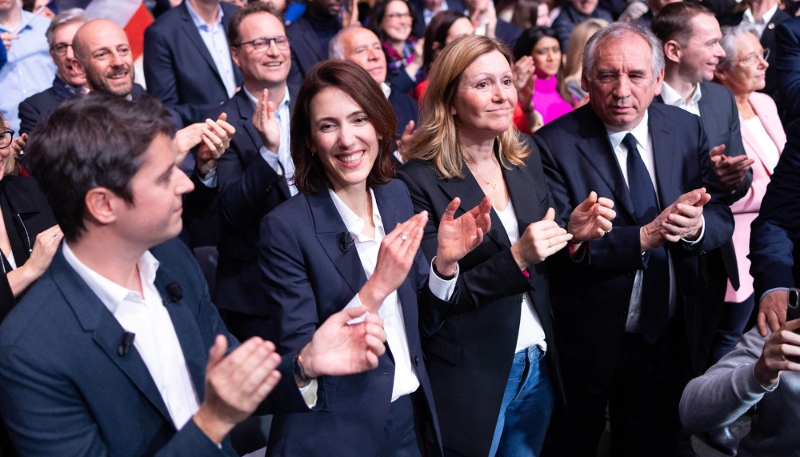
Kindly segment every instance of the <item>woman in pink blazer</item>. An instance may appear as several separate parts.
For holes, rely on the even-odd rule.
[[[757,92],[765,87],[765,74],[768,64],[766,60],[770,50],[762,48],[757,30],[752,25],[744,24],[738,26],[723,28],[723,37],[720,43],[727,55],[720,60],[715,73],[716,81],[730,89],[735,97],[739,113],[743,143],[748,157],[754,160],[752,184],[747,194],[731,206],[736,223],[733,237],[741,286],[735,291],[729,281],[726,296],[726,305],[717,335],[712,356],[716,361],[732,349],[741,338],[743,330],[759,297],[753,297],[753,280],[749,273],[750,263],[749,258],[750,224],[757,216],[771,176],[786,142],[786,137],[774,102],[770,96]]]

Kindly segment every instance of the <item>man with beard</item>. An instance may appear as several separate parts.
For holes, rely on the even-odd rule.
[[[37,125],[43,122],[50,113],[65,99],[82,95],[88,92],[85,78],[77,74],[73,64],[74,55],[72,45],[73,38],[77,30],[89,19],[84,10],[77,7],[60,12],[52,21],[46,32],[46,36],[50,50],[50,55],[57,68],[57,72],[51,88],[25,99],[19,106],[20,128],[20,135],[28,134]]]

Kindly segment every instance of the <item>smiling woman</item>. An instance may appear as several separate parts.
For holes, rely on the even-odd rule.
[[[419,82],[424,80],[422,48],[421,50],[422,41],[418,44],[417,37],[413,33],[417,18],[416,8],[406,0],[384,0],[377,3],[372,9],[367,25],[380,39],[387,59],[387,66],[390,77],[395,76],[402,71],[406,72],[411,79]]]

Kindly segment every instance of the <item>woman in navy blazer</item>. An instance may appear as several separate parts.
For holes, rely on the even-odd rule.
[[[394,171],[391,161],[396,119],[380,88],[366,71],[349,61],[326,61],[315,66],[306,78],[299,93],[291,125],[291,154],[296,168],[294,180],[300,193],[272,211],[262,220],[259,256],[270,313],[276,326],[278,352],[284,353],[307,344],[317,326],[333,313],[360,303],[384,317],[389,351],[380,358],[378,369],[357,375],[325,378],[322,389],[328,408],[322,412],[301,415],[275,415],[268,444],[268,455],[421,456],[425,423],[438,443],[429,449],[438,455],[439,432],[433,398],[420,344],[420,329],[431,328],[439,318],[432,312],[418,317],[418,301],[431,304],[425,309],[445,309],[459,296],[454,278],[429,277],[430,267],[418,249],[428,214],[414,214],[408,191],[401,181],[391,181]],[[464,217],[447,219],[440,234],[442,247],[437,253],[445,264],[454,264],[479,242],[489,226],[488,201]]]
[[[579,243],[602,235],[611,228],[613,202],[591,195],[572,214],[568,230],[560,228],[542,168],[539,152],[529,137],[520,136],[511,122],[518,99],[512,76],[513,56],[498,40],[479,36],[463,36],[447,46],[432,67],[419,125],[410,149],[411,159],[398,174],[408,187],[416,210],[431,214],[423,239],[422,250],[430,257],[440,247],[436,235],[441,223],[437,218],[453,198],[459,198],[467,208],[487,197],[492,201],[491,228],[478,247],[459,262],[461,298],[451,309],[437,311],[447,319],[423,343],[433,390],[438,406],[445,455],[472,456],[539,456],[555,401],[561,397],[552,391],[560,384],[552,328],[546,265],[543,261],[572,263],[569,252],[579,261],[586,257]],[[435,269],[447,273],[452,266],[437,261]]]

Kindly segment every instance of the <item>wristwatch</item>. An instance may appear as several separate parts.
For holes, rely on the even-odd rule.
[[[298,353],[293,360],[293,372],[295,376],[303,385],[307,385],[313,378],[308,377],[305,372],[303,368],[302,363],[300,359],[300,354]]]
[[[800,289],[796,288],[789,288],[787,296],[787,307],[791,309],[796,309],[800,303]]]

